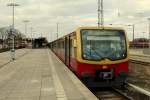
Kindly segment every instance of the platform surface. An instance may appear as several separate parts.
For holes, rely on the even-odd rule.
[[[36,49],[29,52],[23,56],[13,62],[9,63],[0,69],[0,100],[97,100],[97,98],[85,87],[67,67],[49,50],[47,49]]]
[[[144,50],[147,50],[145,49],[129,49],[129,54],[132,55],[139,55],[146,56],[150,57],[150,55],[146,54],[144,54]]]
[[[9,51],[4,52],[0,53],[0,68],[7,63],[9,63],[11,60],[11,52]],[[26,49],[28,48],[24,49],[19,49],[15,50],[15,58],[17,59],[21,57],[22,56],[23,56],[28,53],[31,49]]]

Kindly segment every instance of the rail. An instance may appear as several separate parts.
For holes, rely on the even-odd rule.
[[[150,66],[150,62],[145,61],[141,61],[133,59],[130,59],[129,62],[132,63],[143,65],[148,66]]]
[[[133,98],[129,96],[125,93],[118,89],[114,88],[110,88],[109,90],[99,91],[94,93],[99,99],[100,100],[111,100],[109,99],[114,100],[135,100]]]
[[[129,95],[133,97],[134,100],[150,100],[150,92],[143,89],[130,83],[126,83],[126,88],[129,92],[130,94]]]
[[[107,100],[111,99],[112,100],[117,100],[115,99],[120,100],[150,100],[150,92],[143,89],[130,83],[128,83],[126,82],[124,87],[120,88],[118,88],[112,87],[111,89],[107,90],[102,90],[94,92],[93,92],[99,99],[100,100]]]
[[[138,55],[133,54],[131,56],[130,54],[130,59],[128,60],[132,63],[134,63],[144,65],[145,65],[149,66],[150,64],[150,55],[140,55],[136,54]]]

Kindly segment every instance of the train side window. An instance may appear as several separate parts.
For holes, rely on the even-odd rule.
[[[74,52],[73,39],[71,39],[70,42],[70,56],[74,58],[75,57]]]
[[[73,42],[73,47],[76,48],[77,46],[76,39],[74,39]]]
[[[70,56],[74,58],[74,56],[75,58],[77,54],[76,53],[76,48],[77,44],[75,42],[77,41],[73,41],[76,39],[73,39],[76,37],[73,37],[72,39],[71,37],[70,44]]]
[[[72,39],[70,39],[70,55],[72,58],[73,54],[72,50],[73,52],[73,48],[71,47],[73,47],[72,43]]]

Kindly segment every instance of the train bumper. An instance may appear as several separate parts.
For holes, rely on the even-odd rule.
[[[122,80],[122,78],[118,77],[117,77],[114,79],[108,80],[96,81],[93,79],[89,77],[82,77],[82,80],[84,84],[88,87],[92,88],[97,87],[118,87],[123,86],[126,80]]]

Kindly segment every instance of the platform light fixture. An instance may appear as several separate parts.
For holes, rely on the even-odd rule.
[[[132,28],[133,33],[132,40],[133,41],[134,41],[135,31],[135,25],[133,24],[128,25],[126,26],[131,26]]]
[[[15,22],[14,18],[15,14],[14,10],[16,6],[20,6],[20,5],[13,2],[14,3],[10,3],[6,5],[12,7],[12,27],[10,28],[11,32],[10,30],[12,38],[12,40],[13,44],[12,42],[12,49],[10,50],[11,52],[11,59],[14,60],[15,60],[15,38],[14,33],[15,27],[14,29],[15,25],[14,27],[15,23]]]
[[[23,21],[25,25],[25,35],[27,35],[27,23],[31,22],[28,20],[23,20]]]
[[[103,7],[104,9],[103,4],[103,0],[98,0],[98,27],[102,26],[103,28],[104,24],[104,14]]]
[[[150,18],[148,18],[149,28],[149,53],[150,51]]]
[[[58,34],[59,28],[59,23],[57,21],[57,38],[58,40],[58,36],[59,32]]]

